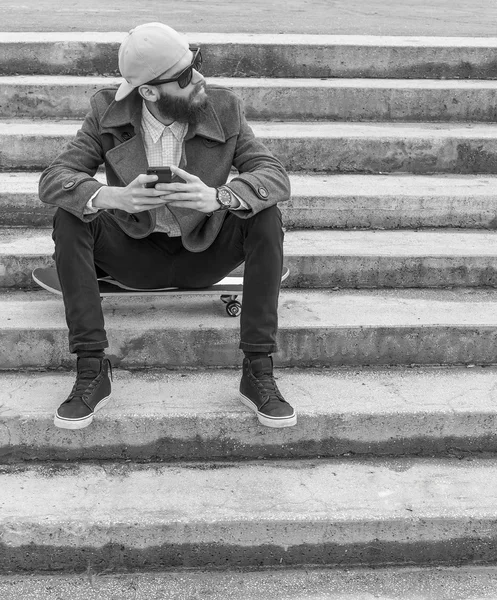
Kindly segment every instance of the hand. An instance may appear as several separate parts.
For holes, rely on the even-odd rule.
[[[141,174],[125,187],[118,187],[106,186],[102,187],[93,202],[93,206],[97,208],[107,209],[107,208],[124,210],[125,212],[133,214],[157,208],[166,204],[166,195],[161,191],[154,188],[145,188],[145,184],[154,181],[158,179],[157,175],[151,175]]]
[[[161,183],[156,185],[156,189],[163,193],[167,193],[165,200],[168,205],[193,209],[205,213],[212,213],[221,207],[217,200],[217,190],[204,184],[200,178],[185,171],[177,167],[171,166],[171,170],[174,174],[183,179],[186,183]]]

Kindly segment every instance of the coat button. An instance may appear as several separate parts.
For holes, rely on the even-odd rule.
[[[268,198],[269,194],[266,188],[262,187],[258,187],[258,192],[261,197],[262,198],[266,199]]]
[[[75,180],[71,180],[67,182],[63,185],[63,188],[67,190],[72,188],[75,186],[76,182]]]

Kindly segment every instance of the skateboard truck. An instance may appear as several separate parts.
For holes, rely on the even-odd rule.
[[[232,317],[236,317],[240,315],[242,308],[241,303],[237,299],[237,295],[222,295],[220,298],[222,302],[226,304],[226,311],[228,315]]]

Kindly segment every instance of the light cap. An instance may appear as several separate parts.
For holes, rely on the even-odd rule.
[[[178,63],[189,50],[189,45],[185,37],[167,25],[157,22],[153,22],[137,26],[129,32],[119,48],[118,60],[120,73],[126,81],[121,84],[116,93],[115,100],[118,101],[123,99],[139,86],[159,77]]]

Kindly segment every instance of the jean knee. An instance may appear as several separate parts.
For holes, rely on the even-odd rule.
[[[256,214],[255,217],[261,218],[266,220],[275,221],[281,224],[282,218],[281,211],[277,205],[273,205],[263,210]]]
[[[53,227],[55,231],[61,228],[65,229],[72,227],[75,220],[78,221],[79,219],[72,214],[65,210],[59,207],[56,211],[53,217]]]
[[[267,236],[274,240],[276,237],[280,237],[283,242],[284,232],[282,225],[282,217],[280,209],[275,205],[274,205],[262,211],[261,211],[247,221],[252,221],[251,226],[259,233],[264,236]]]
[[[68,234],[69,236],[73,236],[75,232],[83,228],[86,228],[88,224],[76,216],[62,208],[58,208],[53,217],[53,235],[54,239],[62,234]]]

